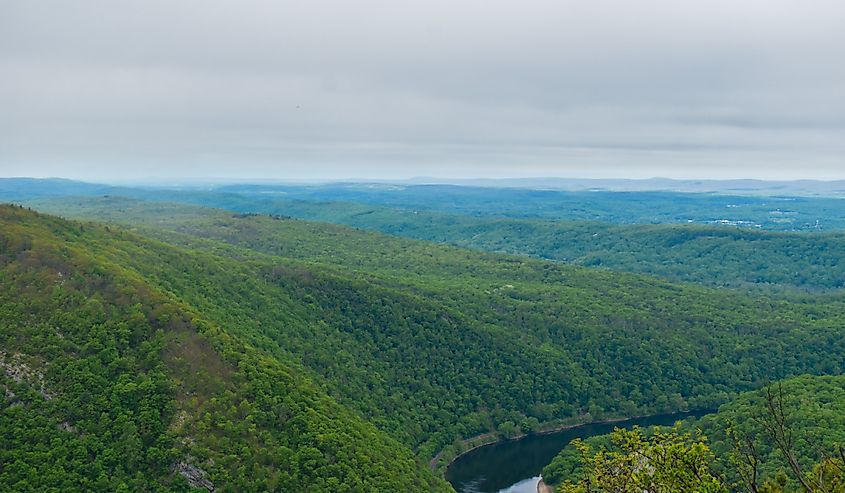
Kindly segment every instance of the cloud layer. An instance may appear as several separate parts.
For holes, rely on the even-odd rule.
[[[465,177],[546,176],[845,178],[845,66],[840,59],[845,43],[845,4],[838,0],[584,1],[256,1],[0,1],[0,175],[53,175],[89,178],[184,177],[403,177],[422,175]]]

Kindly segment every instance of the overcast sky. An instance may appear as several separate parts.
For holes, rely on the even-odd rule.
[[[585,0],[265,1],[75,1],[0,0],[0,176],[58,176],[91,179],[175,178],[522,177],[528,176],[726,178],[732,177],[845,179],[845,3],[841,0]]]

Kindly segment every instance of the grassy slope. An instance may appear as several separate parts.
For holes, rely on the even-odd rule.
[[[520,425],[528,418],[550,422],[711,406],[735,392],[750,389],[769,379],[802,373],[841,373],[845,351],[838,329],[843,311],[839,303],[804,305],[745,297],[734,293],[670,284],[646,277],[574,268],[548,262],[481,253],[401,239],[334,226],[262,217],[236,217],[223,211],[110,199],[66,209],[68,213],[123,220],[139,226],[146,233],[191,248],[198,260],[189,268],[158,275],[143,258],[125,258],[175,295],[200,307],[208,315],[237,324],[245,334],[262,334],[267,350],[300,361],[330,393],[429,457],[459,436],[469,436],[511,422]],[[278,301],[310,308],[297,314],[304,331],[281,330],[291,325],[273,311]],[[199,252],[215,252],[207,260]]]
[[[0,485],[19,491],[99,490],[187,490],[187,484],[170,466],[182,460],[206,469],[219,491],[394,491],[449,490],[416,461],[409,450],[327,396],[297,365],[288,364],[244,341],[236,327],[219,324],[167,290],[161,278],[153,280],[126,260],[133,257],[162,272],[183,268],[194,254],[133,235],[65,221],[2,205],[0,209],[0,333],[4,371],[0,375],[5,392],[0,418],[4,447],[0,451]],[[21,377],[10,369],[30,369]]]

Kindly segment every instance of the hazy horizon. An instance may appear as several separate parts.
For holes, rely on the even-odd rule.
[[[353,177],[323,178],[226,177],[207,176],[181,177],[150,177],[111,179],[103,177],[86,179],[71,178],[63,176],[0,176],[0,180],[62,180],[99,185],[118,186],[151,186],[155,187],[237,185],[313,185],[350,184],[442,185],[475,186],[496,185],[533,188],[540,188],[545,185],[551,188],[559,188],[568,185],[573,189],[595,183],[596,186],[607,185],[628,185],[634,189],[640,184],[649,189],[658,189],[662,185],[692,186],[690,185],[713,186],[739,184],[745,184],[754,188],[775,188],[780,185],[784,186],[805,184],[819,186],[845,184],[845,179],[822,180],[818,179],[773,180],[753,178],[719,179],[701,178],[680,179],[656,176],[645,178],[586,178],[558,176],[506,177],[496,178],[478,177],[462,178],[454,178],[431,176],[413,176],[405,178]]]

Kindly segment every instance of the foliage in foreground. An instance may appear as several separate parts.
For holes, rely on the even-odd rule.
[[[620,493],[674,493],[678,492],[699,493],[727,493],[726,485],[711,468],[715,457],[703,438],[699,434],[683,433],[677,426],[669,431],[657,430],[649,437],[638,427],[631,430],[617,429],[611,434],[612,449],[595,451],[588,443],[577,440],[571,445],[582,455],[581,478],[575,481],[565,481],[559,488],[560,493],[590,493],[597,492]]]
[[[738,482],[729,482],[719,471],[719,461],[700,432],[682,432],[680,424],[668,431],[658,429],[648,436],[640,429],[627,430],[617,429],[611,435],[612,448],[595,450],[589,444],[576,440],[571,445],[581,456],[576,479],[567,479],[555,489],[560,493],[726,493],[730,491],[756,493],[842,493],[845,489],[845,456],[825,458],[806,474],[798,472],[791,478],[783,471],[761,483],[757,477],[745,476]],[[748,469],[750,462],[734,462],[733,467]]]
[[[842,411],[845,407],[845,378],[805,376],[774,384],[758,391],[748,393],[721,408],[719,412],[696,421],[680,423],[668,431],[657,428],[649,430],[616,430],[613,434],[573,442],[544,469],[543,477],[561,493],[724,492],[773,493],[842,493],[845,489],[845,425],[842,421]],[[716,438],[708,441],[701,429]]]

